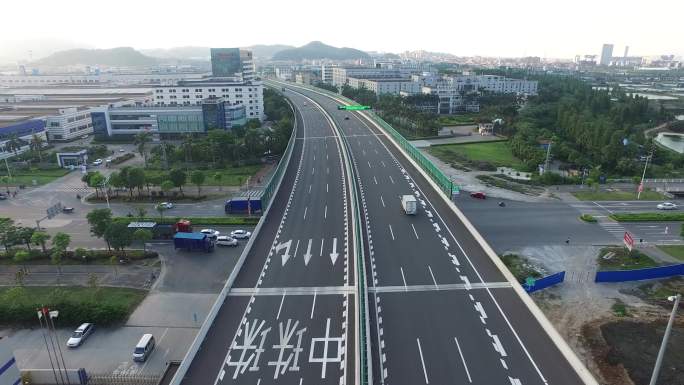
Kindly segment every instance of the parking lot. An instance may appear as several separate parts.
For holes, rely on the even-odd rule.
[[[159,252],[163,267],[161,274],[149,294],[129,318],[126,324],[117,327],[97,328],[81,347],[74,349],[66,349],[66,342],[75,327],[59,328],[57,334],[67,366],[71,368],[86,368],[90,373],[105,374],[160,374],[165,368],[168,361],[182,359],[212,305],[243,250],[247,240],[240,240],[238,247],[217,246],[213,253],[175,251],[171,242],[149,242],[149,247]],[[36,329],[0,330],[0,336],[8,336],[2,341],[13,348],[19,369],[50,369],[50,363],[42,334],[36,321]],[[152,333],[156,338],[157,346],[147,362],[141,363],[132,361],[133,347],[144,333]],[[215,229],[226,235],[238,227],[216,226]],[[250,227],[239,227],[252,232]],[[201,230],[200,226],[195,226],[195,231]]]

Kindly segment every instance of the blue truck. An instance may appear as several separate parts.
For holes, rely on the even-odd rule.
[[[225,213],[228,214],[257,215],[261,214],[263,209],[261,200],[263,193],[262,191],[249,191],[242,195],[234,197],[225,202]]]
[[[201,250],[207,252],[212,252],[214,249],[214,243],[212,239],[206,234],[195,232],[179,232],[174,235],[174,245],[175,249],[184,249],[188,251]]]

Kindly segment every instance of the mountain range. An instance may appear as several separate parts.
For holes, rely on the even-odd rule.
[[[282,50],[273,55],[273,60],[300,61],[306,59],[323,59],[342,60],[365,59],[369,59],[370,57],[367,53],[356,49],[344,47],[339,48],[327,45],[319,41],[313,41],[303,46]]]
[[[210,47],[186,46],[166,49],[143,49],[139,50],[129,47],[121,47],[109,49],[85,49],[81,48],[58,51],[31,63],[36,66],[68,66],[79,65],[127,67],[138,67],[175,62],[201,61],[208,62],[210,55]],[[300,47],[295,47],[287,45],[255,45],[243,48],[252,50],[255,60],[271,60],[296,61],[318,59],[347,60],[371,58],[368,53],[356,49],[344,47],[340,48],[327,45],[319,41],[314,41]]]

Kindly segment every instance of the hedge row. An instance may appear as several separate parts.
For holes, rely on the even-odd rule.
[[[112,256],[123,257],[134,260],[158,257],[158,253],[154,251],[132,250],[127,250],[124,252],[113,250],[101,250],[99,249],[91,250],[80,248],[66,251],[63,256],[63,260],[76,261],[87,263],[97,260],[104,260],[108,261]],[[35,248],[29,251],[29,262],[34,263],[41,261],[50,264],[51,252],[49,248],[45,253],[39,248]],[[23,248],[12,248],[8,251],[4,251],[0,252],[0,259],[7,258],[13,258],[17,251],[27,251]]]
[[[96,288],[76,287],[60,287],[56,288],[44,287],[15,287],[6,289],[0,289],[0,325],[13,325],[34,327],[38,325],[36,309],[45,306],[52,310],[59,310],[59,315],[56,322],[59,326],[74,326],[84,322],[91,322],[101,325],[109,325],[125,321],[128,316],[143,299],[146,295],[146,291],[133,289],[101,287]]]
[[[611,218],[619,222],[631,222],[654,221],[684,221],[684,212],[659,212],[657,213],[618,213],[610,215]]]
[[[136,156],[132,153],[126,153],[126,154],[119,156],[113,159],[112,159],[111,163],[114,164],[119,164],[124,162],[135,157]]]
[[[126,223],[137,222],[154,222],[164,224],[173,224],[182,219],[189,220],[194,225],[256,225],[261,217],[244,217],[226,216],[224,217],[165,217],[161,219],[158,217],[146,217],[142,218],[132,217],[115,217],[114,220]]]

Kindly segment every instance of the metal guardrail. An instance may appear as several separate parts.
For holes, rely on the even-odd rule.
[[[659,178],[654,179],[650,179],[646,178],[648,179],[644,179],[644,183],[684,183],[684,179],[657,179]]]
[[[271,207],[272,199],[282,183],[284,173],[291,159],[295,141],[297,129],[297,119],[294,107],[290,104],[294,117],[292,133],[283,157],[281,159],[276,170],[269,181],[262,197],[263,206],[265,207],[264,213],[259,221],[234,267],[218,297],[214,303],[188,351],[184,357],[176,373],[170,383],[170,385],[180,385],[188,370],[192,361],[199,350],[204,340],[238,275],[245,260],[267,217]],[[263,195],[267,196],[266,201],[263,201]],[[269,195],[266,195],[266,190],[269,190]]]

